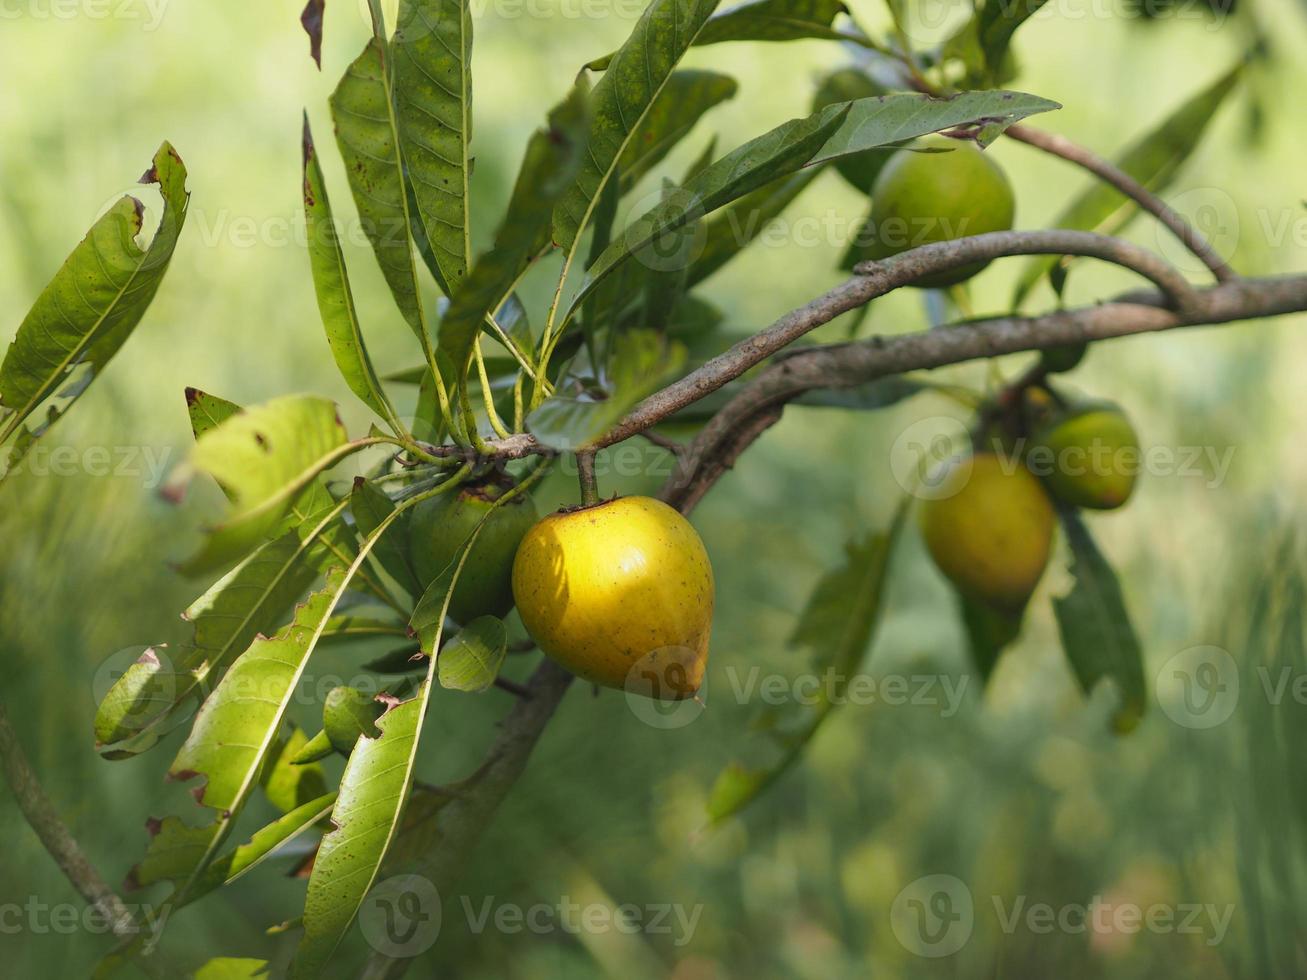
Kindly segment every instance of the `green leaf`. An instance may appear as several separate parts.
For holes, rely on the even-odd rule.
[[[188,413],[193,433],[196,439],[209,430],[217,427],[230,418],[244,410],[239,405],[222,398],[188,386],[185,391]]]
[[[464,375],[485,317],[503,301],[517,278],[539,251],[548,244],[549,223],[554,203],[570,184],[586,152],[585,135],[587,124],[585,91],[579,84],[549,115],[547,127],[535,133],[530,140],[508,207],[491,250],[477,260],[470,275],[455,293],[439,327],[439,347]]]
[[[1058,108],[1056,103],[1020,92],[966,92],[945,100],[916,94],[902,93],[833,105],[802,119],[791,120],[733,150],[688,181],[674,198],[656,207],[632,223],[590,269],[586,285],[573,301],[572,310],[616,267],[634,255],[649,264],[657,264],[657,254],[671,251],[665,240],[715,210],[785,175],[872,148],[893,144],[941,130],[962,130],[983,144],[993,140],[1009,125],[1031,114]]]
[[[821,172],[822,167],[810,167],[772,182],[740,198],[705,223],[702,244],[698,254],[688,270],[687,285],[692,287],[715,273],[754,241],[812,182]]]
[[[379,737],[360,737],[348,759],[332,821],[335,828],[323,839],[310,877],[303,918],[304,934],[291,967],[293,980],[319,977],[374,882],[400,826],[405,803],[410,793],[422,721],[426,712],[432,685],[433,662],[415,697],[394,705],[376,721]],[[427,650],[438,650],[450,599],[468,554],[495,508],[491,508],[470,535],[454,563],[433,582],[416,606],[410,625],[423,639]]]
[[[1015,31],[1042,8],[1048,0],[1030,0],[1024,3],[1010,3],[999,0],[988,0],[976,15],[978,41],[985,60],[990,78],[999,78]]]
[[[305,743],[290,760],[292,765],[307,766],[326,758],[333,754],[335,750],[326,731],[319,732]]]
[[[468,152],[472,127],[472,87],[471,66],[473,27],[467,0],[402,0],[398,9],[397,28],[390,43],[395,73],[394,89],[402,152],[417,211],[445,292],[452,295],[467,272],[470,259],[469,182],[471,167]]]
[[[336,364],[351,391],[388,423],[398,435],[404,430],[378,379],[365,345],[349,281],[338,230],[331,208],[306,113],[304,117],[303,142],[303,188],[309,256],[319,309]]]
[[[284,396],[231,417],[199,438],[190,456],[191,469],[211,475],[232,499],[232,510],[225,522],[214,530],[200,552],[182,566],[182,571],[191,575],[217,568],[248,552],[280,526],[297,499],[323,471],[336,464],[357,447],[346,444],[347,435],[330,400],[306,396]]]
[[[627,192],[664,159],[673,147],[687,135],[706,112],[715,106],[734,97],[738,89],[736,81],[728,76],[704,70],[679,70],[671,74],[632,138],[626,145],[618,159],[617,168],[622,193]]]
[[[695,42],[696,46],[732,41],[760,41],[777,42],[812,38],[846,40],[850,37],[832,26],[835,17],[848,11],[840,0],[748,0],[711,17]]]
[[[419,596],[423,590],[411,566],[404,542],[407,538],[407,522],[402,515],[392,533],[380,538],[373,550],[373,556],[387,573],[412,596]],[[395,509],[394,503],[376,486],[358,477],[355,482],[351,496],[350,508],[360,533],[366,537],[371,535]]]
[[[1156,127],[1125,151],[1116,162],[1116,166],[1156,195],[1172,184],[1184,163],[1197,146],[1208,124],[1239,79],[1245,65],[1241,62],[1206,88],[1182,104]],[[1069,205],[1053,224],[1058,228],[1093,231],[1109,235],[1119,234],[1139,212],[1137,204],[1109,185],[1096,181]],[[1012,302],[1014,308],[1019,307],[1036,284],[1062,262],[1062,258],[1041,256],[1028,259],[1015,286]]]
[[[1003,650],[1018,637],[1021,629],[1024,610],[1016,614],[994,609],[970,598],[957,594],[973,660],[983,681],[988,682]]]
[[[810,671],[818,675],[829,674],[837,683],[823,687],[816,705],[795,705],[799,717],[779,741],[784,750],[780,758],[768,767],[748,767],[736,762],[720,773],[709,799],[709,819],[716,824],[738,813],[770,786],[799,759],[805,747],[843,697],[844,687],[861,665],[880,621],[890,558],[908,510],[907,497],[899,505],[889,529],[848,543],[844,563],[823,576],[815,587],[789,641],[792,647],[809,649]]]
[[[38,298],[23,321],[0,366],[0,445],[8,441],[35,410],[57,395],[38,425],[22,430],[16,449],[21,456],[95,379],[141,321],[168,269],[187,212],[186,169],[173,147],[166,141],[155,155],[152,168],[141,178],[141,184],[158,184],[165,203],[160,224],[148,248],[142,249],[135,239],[142,229],[143,205],[129,195],[122,198],[94,224]]]
[[[613,56],[591,97],[592,111],[586,158],[572,185],[559,202],[553,217],[553,240],[563,248],[569,265],[580,235],[589,222],[605,185],[614,175],[620,160],[638,136],[652,107],[667,84],[676,65],[702,29],[719,0],[652,0],[625,42]]]
[[[695,47],[731,41],[752,41],[775,42],[805,39],[858,40],[860,35],[841,32],[832,26],[835,17],[849,10],[840,0],[748,0],[711,16],[693,43]],[[587,63],[586,68],[595,71],[608,70],[615,55],[610,54]]]
[[[254,833],[250,840],[214,861],[183,903],[189,904],[242,876],[308,830],[329,813],[336,798],[335,792],[307,801]],[[176,816],[147,823],[151,836],[145,857],[127,875],[126,889],[131,892],[162,882],[172,882],[175,886],[185,881],[203,853],[212,834],[209,827],[191,827]]]
[[[312,595],[296,609],[292,622],[270,637],[258,637],[232,667],[200,709],[191,732],[169,769],[169,777],[179,781],[204,780],[193,792],[199,804],[219,811],[209,828],[212,837],[192,873],[192,880],[203,873],[215,850],[234,824],[257,781],[285,718],[292,697],[313,649],[348,580],[339,568],[329,578],[326,587]]]
[[[493,684],[506,657],[508,638],[507,629],[502,620],[492,616],[484,616],[471,621],[449,640],[437,656],[437,674],[441,687],[468,692],[482,692]]]
[[[814,94],[813,110],[817,111],[834,104],[887,94],[889,90],[857,68],[846,67],[837,70],[823,78]],[[879,172],[892,154],[886,149],[878,148],[840,158],[834,164],[840,175],[856,189],[865,194],[869,193]]]
[[[1098,549],[1078,513],[1070,507],[1059,507],[1059,514],[1072,554],[1071,572],[1075,581],[1069,594],[1052,600],[1064,649],[1082,690],[1089,694],[1101,679],[1109,679],[1115,684],[1121,703],[1114,719],[1116,730],[1124,732],[1133,729],[1143,714],[1148,700],[1141,645],[1132,625],[1116,575]]]
[[[271,804],[283,813],[288,813],[326,793],[325,774],[322,767],[298,760],[311,742],[304,731],[296,726],[286,738],[279,743],[266,765],[260,781],[266,797]]]
[[[599,387],[591,385],[578,394],[556,394],[545,401],[527,417],[527,429],[543,444],[556,449],[572,451],[586,446],[605,433],[642,399],[659,387],[665,379],[679,368],[684,359],[684,349],[678,344],[672,344],[653,330],[634,329],[624,331],[615,339],[613,358]]]
[[[324,700],[323,715],[324,732],[333,748],[344,755],[348,756],[361,736],[375,738],[378,733],[374,723],[386,707],[371,694],[348,686],[338,686],[329,691]]]
[[[430,347],[430,337],[420,296],[410,228],[413,222],[405,182],[391,78],[385,55],[385,41],[374,37],[346,72],[330,100],[337,140],[363,229],[372,246],[385,279],[404,318],[427,353]]]
[[[108,759],[127,758],[154,746],[189,705],[226,671],[231,662],[260,634],[273,631],[316,578],[321,556],[333,548],[347,554],[348,534],[335,518],[342,505],[336,505],[308,520],[306,530],[295,529],[266,544],[232,570],[189,607],[182,617],[194,625],[191,643],[175,652],[165,649],[148,651],[120,677],[103,699],[96,714],[94,730],[99,751]]]

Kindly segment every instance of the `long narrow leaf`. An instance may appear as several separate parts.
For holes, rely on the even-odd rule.
[[[815,165],[942,130],[968,129],[980,143],[995,139],[1005,127],[1029,115],[1058,108],[1057,104],[1038,97],[1010,91],[966,92],[946,100],[905,93],[835,104],[807,117],[789,121],[737,148],[687,181],[674,198],[641,216],[607,248],[590,270],[586,285],[573,301],[572,310],[620,263],[655,248],[667,250],[663,240],[721,207],[777,179]]]
[[[390,425],[397,434],[404,430],[378,379],[367,351],[357,313],[336,225],[307,118],[305,113],[303,135],[303,188],[309,256],[319,309],[336,364],[351,391]]]
[[[333,830],[325,837],[314,862],[305,903],[304,934],[291,967],[292,980],[318,977],[355,917],[378,874],[400,826],[404,806],[411,789],[420,733],[433,685],[438,658],[431,655],[426,676],[415,696],[394,706],[377,720],[378,737],[360,736],[351,754],[341,781],[338,802],[332,814]],[[422,637],[424,650],[433,653],[439,648],[450,600],[466,559],[494,508],[490,510],[464,543],[456,560],[429,586],[414,611],[411,626]],[[507,502],[502,497],[495,507]]]
[[[1116,685],[1121,701],[1113,723],[1119,731],[1128,731],[1137,724],[1146,707],[1147,695],[1142,651],[1139,639],[1131,623],[1118,580],[1111,567],[1099,551],[1078,512],[1063,506],[1058,512],[1072,553],[1071,573],[1076,581],[1069,593],[1052,601],[1064,649],[1082,689],[1089,694],[1101,679],[1110,679]]]
[[[330,100],[338,144],[365,235],[369,239],[385,279],[404,318],[427,353],[431,342],[421,299],[411,232],[413,221],[404,176],[404,168],[390,72],[384,40],[374,37],[345,73]]]
[[[471,256],[468,213],[470,165],[468,149],[472,133],[472,23],[468,0],[401,0],[395,33],[390,44],[395,66],[395,90],[401,147],[419,217],[446,292],[451,295],[467,272]]]
[[[661,93],[675,67],[703,27],[719,0],[652,0],[594,89],[587,157],[574,182],[558,204],[553,219],[553,238],[564,250],[568,260],[575,252],[578,238],[591,219],[605,184],[613,177],[620,159],[637,134],[648,112]]]

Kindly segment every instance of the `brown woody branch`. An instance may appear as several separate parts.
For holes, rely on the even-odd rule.
[[[1012,353],[1184,327],[1268,317],[1307,310],[1307,276],[1233,280],[1199,291],[1175,282],[1151,260],[1108,238],[1113,243],[1075,254],[1109,254],[1159,284],[1159,291],[1128,294],[1106,304],[1030,317],[1001,317],[949,328],[806,349],[782,358],[755,377],[719,412],[685,450],[678,469],[661,490],[661,497],[687,514],[760,435],[780,418],[786,402],[811,389],[850,387],[895,374]],[[1015,242],[1001,234],[924,247],[868,269],[641,403],[601,444],[608,446],[639,433],[737,377],[787,344],[859,304],[929,272],[998,255],[1017,254]],[[439,889],[451,888],[469,853],[524,766],[572,679],[561,667],[545,659],[527,684],[529,698],[519,701],[507,715],[483,765],[466,790],[440,812],[441,844],[428,871]],[[497,443],[503,459],[552,452],[525,435]],[[377,954],[363,975],[371,979],[402,975],[409,962]],[[1047,237],[1035,242],[1057,252],[1070,240]]]
[[[1059,135],[1049,133],[1017,123],[1006,130],[1006,135],[1082,167],[1115,188],[1151,214],[1173,233],[1177,239],[1206,265],[1219,283],[1235,278],[1234,271],[1193,226],[1182,216],[1131,176],[1091,150]]]

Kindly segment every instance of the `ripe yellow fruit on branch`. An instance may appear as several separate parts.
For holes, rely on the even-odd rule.
[[[647,497],[623,497],[588,507],[550,514],[533,527],[521,542],[513,568],[513,592],[523,623],[543,651],[582,679],[663,700],[691,698],[700,688],[707,660],[714,601],[714,585],[710,562],[699,535],[681,514],[664,503]]]
[[[924,502],[920,514],[921,531],[928,549],[938,567],[963,594],[1003,612],[1020,613],[1036,587],[1049,558],[1055,522],[1054,508],[1039,481],[1017,459],[984,452],[948,461],[932,480],[932,498]]]

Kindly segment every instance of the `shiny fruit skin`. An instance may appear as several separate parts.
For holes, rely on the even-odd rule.
[[[1049,559],[1055,521],[1054,509],[1041,483],[1018,461],[986,452],[946,462],[942,472],[937,472],[932,487],[937,496],[924,502],[920,514],[920,525],[927,548],[939,569],[964,595],[1004,612],[1020,613],[1033,592]]]
[[[521,494],[494,510],[469,553],[452,596],[448,612],[457,623],[465,624],[481,616],[503,617],[513,607],[511,579],[514,556],[523,537],[536,521],[538,514],[528,495]],[[509,489],[496,484],[481,486],[466,486],[455,492],[429,499],[415,506],[410,526],[410,552],[415,573],[424,589],[456,559],[462,546],[497,498]]]
[[[621,497],[590,507],[555,513],[544,518],[523,538],[513,569],[513,591],[524,625],[545,653],[584,680],[665,700],[691,698],[700,687],[707,659],[714,601],[714,583],[708,556],[695,529],[678,511],[650,497]]]
[[[1029,458],[1033,470],[1043,478],[1050,492],[1060,500],[1082,508],[1109,510],[1122,507],[1133,493],[1140,461],[1139,439],[1125,414],[1114,406],[1100,406],[1077,412],[1046,428],[1037,437]]]
[[[908,149],[897,151],[883,167],[872,189],[872,204],[869,230],[874,237],[865,254],[878,260],[926,244],[1012,228],[1015,214],[1014,194],[1005,174],[990,155],[968,142],[940,137],[917,142],[917,148],[945,149],[949,152],[916,152]],[[982,270],[989,263],[976,263],[918,279],[913,285],[938,288],[962,282]]]

